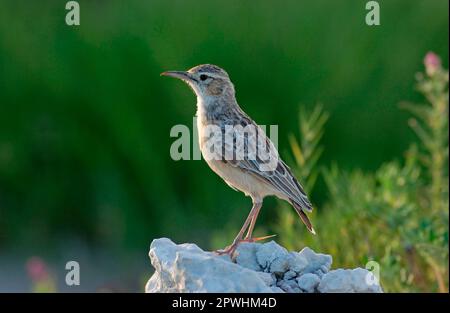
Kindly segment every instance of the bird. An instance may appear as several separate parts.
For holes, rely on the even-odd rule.
[[[234,86],[227,72],[218,66],[211,64],[200,64],[186,71],[165,71],[160,75],[176,78],[185,82],[194,92],[197,98],[197,123],[199,146],[203,157],[211,169],[227,183],[231,188],[242,192],[252,200],[252,207],[241,229],[231,244],[223,249],[215,251],[219,254],[233,255],[238,245],[242,242],[252,242],[273,237],[269,236],[255,238],[251,237],[265,196],[275,196],[290,203],[308,230],[315,235],[316,233],[306,213],[311,212],[313,208],[303,188],[288,166],[279,156],[278,152],[273,143],[266,135],[261,127],[243,111],[236,99]]]

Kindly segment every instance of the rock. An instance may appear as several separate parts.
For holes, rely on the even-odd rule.
[[[297,275],[298,274],[294,271],[290,270],[286,272],[283,277],[283,280],[289,280],[295,278]]]
[[[257,272],[262,280],[267,284],[265,285],[272,286],[276,284],[276,280],[275,276],[270,273],[264,272]]]
[[[383,292],[379,284],[373,280],[373,274],[367,270],[361,268],[351,269],[339,269],[331,271],[324,275],[318,287],[319,291],[325,293],[338,292],[340,293],[345,292],[350,293],[354,292],[361,293],[378,293]]]
[[[286,292],[290,293],[313,292],[382,292],[381,287],[377,284],[370,283],[374,280],[366,279],[371,273],[361,268],[350,270],[341,269],[329,271],[332,260],[331,256],[317,253],[306,247],[300,252],[289,252],[284,248],[273,241],[266,243],[243,243],[237,248],[234,262],[227,256],[204,251],[194,244],[176,244],[166,237],[152,241],[149,254],[155,272],[146,284],[146,292],[256,292]]]
[[[267,243],[261,244],[260,243],[256,255],[257,261],[262,268],[266,269],[270,268],[271,264],[277,259],[283,259],[289,254],[287,250],[279,245],[273,240]]]
[[[320,278],[318,275],[311,273],[307,273],[297,278],[297,282],[300,289],[301,289],[305,292],[312,293],[314,292],[316,287],[318,286],[320,282]]]
[[[258,263],[256,258],[256,254],[258,246],[258,244],[254,243],[249,243],[245,242],[240,244],[237,248],[235,253],[236,255],[236,263],[241,266],[255,271],[260,271],[261,269],[260,265]]]
[[[300,272],[301,274],[310,273],[314,273],[321,277],[328,272],[331,266],[332,260],[332,256],[324,254],[316,253],[311,249],[306,247],[299,252],[299,256],[304,258],[307,262],[307,266]]]
[[[287,270],[288,272],[289,264],[289,260],[285,257],[279,257],[275,259],[274,259],[270,265],[269,270],[270,273],[274,273],[277,276],[283,276],[283,275]]]
[[[264,270],[274,274],[279,277],[283,276],[284,273],[288,271],[291,257],[292,258],[291,254],[284,248],[279,245],[274,241],[270,241],[270,242],[262,244],[258,244],[256,255],[257,262]]]
[[[289,293],[293,293],[297,292],[297,294],[300,290],[298,289],[300,289],[295,280],[290,280],[284,281],[286,280],[282,280],[278,282],[277,285],[279,287],[284,291]]]
[[[271,288],[274,293],[284,293],[284,291],[280,288],[276,286],[274,286],[272,287]]]
[[[146,292],[257,292],[272,292],[272,290],[263,280],[258,273],[203,251],[195,245],[191,244],[185,244],[177,245],[165,237],[153,241],[150,248],[150,256],[152,264],[155,269],[155,273],[146,285]]]
[[[296,252],[290,252],[291,257],[289,260],[289,266],[290,270],[296,272],[297,274],[302,273],[308,264],[307,260]]]

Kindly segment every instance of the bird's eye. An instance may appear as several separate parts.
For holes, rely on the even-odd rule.
[[[200,80],[204,81],[209,77],[207,75],[203,74],[201,75],[200,76]]]

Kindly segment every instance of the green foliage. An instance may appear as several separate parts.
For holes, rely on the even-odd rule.
[[[315,237],[308,234],[301,226],[293,210],[282,210],[279,224],[274,227],[282,243],[292,249],[298,249],[303,245],[308,245],[320,251],[332,254],[335,267],[364,267],[368,261],[372,260],[380,263],[380,278],[385,291],[403,292],[407,291],[444,292],[448,291],[448,225],[449,221],[448,180],[448,72],[442,69],[439,59],[434,54],[428,54],[425,60],[426,74],[418,74],[418,90],[425,96],[426,104],[400,104],[415,115],[409,123],[419,138],[418,142],[412,143],[401,161],[386,162],[373,172],[364,172],[360,170],[346,171],[341,169],[335,164],[327,168],[315,167],[318,155],[323,151],[318,142],[324,131],[324,122],[328,116],[319,107],[311,114],[302,113],[300,134],[302,139],[299,143],[292,139],[292,151],[299,167],[298,172],[305,176],[308,181],[315,178],[321,172],[328,190],[328,197],[325,204],[315,210],[312,220],[318,233]],[[313,185],[308,183],[306,189],[311,193]]]
[[[303,107],[301,107],[299,116],[300,122],[300,132],[302,136],[299,144],[292,134],[289,139],[296,162],[297,165],[296,172],[300,177],[305,177],[305,188],[308,190],[312,190],[316,182],[319,172],[314,170],[316,167],[318,161],[323,152],[323,147],[319,146],[319,143],[324,133],[323,129],[324,125],[328,119],[329,115],[328,113],[323,111],[323,105],[317,105],[312,113],[308,115],[305,112]]]

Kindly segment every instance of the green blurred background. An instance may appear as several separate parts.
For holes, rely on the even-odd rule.
[[[325,150],[319,164],[326,165],[335,162],[343,169],[374,170],[387,160],[400,158],[414,138],[413,132],[405,126],[409,115],[396,107],[401,100],[420,101],[422,97],[413,91],[415,73],[423,69],[421,61],[427,51],[432,50],[443,57],[444,67],[448,66],[448,0],[412,1],[381,1],[381,26],[371,28],[365,24],[365,1],[312,1],[169,1],[165,0],[95,1],[80,0],[81,26],[70,27],[65,24],[65,1],[22,1],[0,0],[0,255],[23,264],[28,256],[38,255],[44,258],[61,257],[60,250],[76,245],[114,257],[119,268],[130,264],[129,257],[135,255],[146,265],[148,246],[153,238],[164,236],[179,242],[194,242],[206,249],[219,248],[210,239],[220,237],[225,244],[240,227],[251,205],[249,199],[231,189],[207,167],[204,161],[173,161],[168,152],[174,139],[169,136],[170,129],[177,124],[192,126],[196,100],[190,89],[178,81],[160,77],[159,73],[165,70],[183,70],[202,63],[214,63],[227,70],[236,86],[238,100],[244,110],[261,125],[279,124],[279,149],[282,156],[290,159],[289,133],[298,136],[298,113],[301,106],[312,109],[319,101],[330,115],[322,141]],[[274,223],[276,199],[267,200],[258,224]],[[319,206],[326,201],[327,191],[320,179],[310,198]]]

